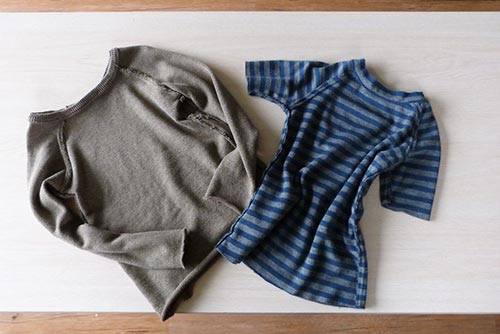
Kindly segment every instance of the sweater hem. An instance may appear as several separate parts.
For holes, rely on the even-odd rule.
[[[176,309],[181,301],[179,298],[188,286],[192,283],[212,265],[218,257],[218,253],[215,248],[200,262],[200,264],[191,271],[182,281],[176,288],[172,294],[167,300],[160,314],[161,321],[165,321],[169,318],[174,315]],[[187,297],[186,300],[191,297]]]

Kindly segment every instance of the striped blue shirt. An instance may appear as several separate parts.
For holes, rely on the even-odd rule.
[[[429,103],[421,92],[406,92],[389,90],[367,71],[364,58],[330,64],[313,61],[255,61],[246,63],[246,74],[249,94],[267,99],[281,106],[286,115],[278,152],[265,170],[262,182],[248,206],[217,245],[217,250],[232,263],[244,262],[265,280],[293,295],[325,304],[357,308],[365,308],[367,285],[367,262],[364,240],[358,224],[363,214],[363,198],[375,178],[380,178],[380,197],[382,206],[426,220],[430,219],[440,161],[440,142],[438,128]]]

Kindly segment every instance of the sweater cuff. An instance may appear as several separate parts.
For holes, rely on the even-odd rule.
[[[173,259],[172,268],[186,269],[185,268],[184,257],[186,244],[187,234],[187,229],[184,228],[179,231],[180,236],[179,236],[171,247],[172,261]]]
[[[215,171],[213,175],[204,197],[224,204],[227,206],[239,215],[249,203],[251,197],[255,187],[254,184],[247,174],[237,147],[234,150],[225,156]]]
[[[150,269],[185,269],[184,255],[186,246],[187,234],[187,229],[183,228],[181,229],[176,229],[156,232],[158,237],[156,247],[154,247],[151,253],[150,261],[149,265]]]

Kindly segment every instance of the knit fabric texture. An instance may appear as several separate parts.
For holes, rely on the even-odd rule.
[[[100,82],[78,102],[61,109],[30,114],[27,138],[28,160],[28,181],[31,205],[37,218],[54,235],[80,248],[119,262],[164,321],[173,314],[178,303],[190,295],[191,284],[216,258],[215,244],[247,205],[256,188],[256,150],[257,132],[234,99],[206,65],[192,58],[169,51],[142,45],[110,49],[107,68]]]
[[[293,295],[325,304],[356,308],[365,308],[367,285],[367,262],[364,240],[358,224],[363,214],[363,198],[376,177],[380,177],[380,200],[384,207],[426,220],[430,219],[440,161],[440,141],[438,129],[431,107],[422,92],[406,92],[390,90],[379,82],[368,70],[363,58],[331,64],[314,61],[289,61],[275,60],[246,62],[246,74],[249,94],[262,97],[281,106],[287,115],[278,152],[265,171],[263,180],[247,208],[232,226],[230,231],[217,245],[218,251],[232,263],[243,262],[269,282]]]

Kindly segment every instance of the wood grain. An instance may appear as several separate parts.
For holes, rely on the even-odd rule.
[[[481,0],[477,1],[465,0],[370,0],[359,0],[355,1],[345,0],[277,0],[273,1],[263,0],[242,1],[218,0],[148,0],[144,1],[138,0],[109,0],[105,1],[95,0],[73,0],[69,1],[57,0],[9,0],[0,2],[0,11],[11,12],[59,11],[63,12],[82,11],[500,11],[500,1],[492,0]]]
[[[181,334],[204,333],[230,334],[241,333],[255,334],[306,333],[310,334],[339,332],[347,334],[382,333],[386,334],[399,333],[467,334],[471,333],[492,334],[499,333],[500,315],[374,315],[312,314],[178,314],[163,324],[156,315],[151,313],[28,313],[0,313],[0,333],[19,334],[23,333],[54,334],[62,333],[66,334],[90,332],[94,334],[161,333]]]
[[[23,334],[27,333],[48,334],[56,334],[91,333],[95,334],[132,333],[169,333],[169,322],[161,322],[156,314],[150,313],[74,313],[40,312],[12,313],[0,313],[0,334]]]
[[[277,334],[283,333],[294,334],[334,333],[357,334],[371,333],[398,334],[402,333],[443,334],[449,333],[458,334],[480,333],[485,334],[493,334],[498,332],[499,315],[366,315],[355,315],[337,314],[333,315],[317,314],[253,314],[249,315],[235,314],[206,314],[200,315],[178,314],[171,320],[170,329],[172,334],[210,333],[227,334],[237,333],[260,334],[272,333]]]

